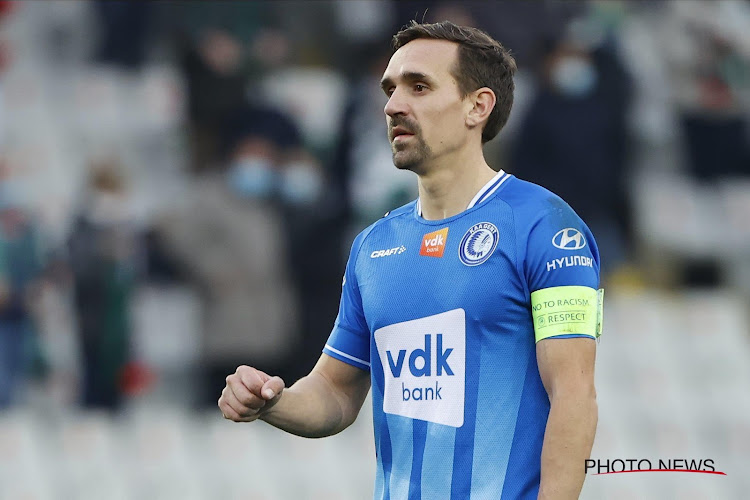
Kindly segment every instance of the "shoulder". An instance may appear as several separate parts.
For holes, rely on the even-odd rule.
[[[541,186],[518,178],[513,176],[505,189],[501,190],[495,198],[496,202],[505,203],[512,210],[517,224],[522,227],[527,227],[543,217],[550,215],[557,215],[564,218],[576,214],[573,210],[560,196]]]
[[[391,229],[406,217],[413,213],[417,201],[415,200],[400,207],[385,213],[385,215],[361,231],[355,238],[352,247],[352,254],[356,255],[365,241],[372,236],[382,232],[386,232]]]
[[[406,215],[411,214],[414,212],[417,201],[413,199],[413,201],[385,213],[383,217],[374,224],[381,224],[388,221],[393,221],[398,218]]]

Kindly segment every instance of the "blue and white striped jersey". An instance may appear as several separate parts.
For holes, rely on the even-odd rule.
[[[422,499],[536,499],[539,487],[541,450],[550,403],[538,373],[530,294],[535,291],[560,286],[598,287],[599,253],[589,229],[566,203],[548,190],[501,172],[482,189],[464,212],[444,220],[424,220],[418,200],[395,210],[362,232],[354,241],[346,269],[339,313],[323,353],[371,373],[377,466],[374,498],[383,500]],[[558,337],[582,336],[574,333]]]

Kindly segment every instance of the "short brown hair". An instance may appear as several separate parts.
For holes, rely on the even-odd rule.
[[[448,21],[431,24],[421,24],[413,20],[409,25],[393,36],[392,43],[394,52],[415,39],[434,39],[454,42],[459,45],[457,66],[451,70],[457,81],[462,97],[482,87],[488,87],[495,93],[497,101],[482,132],[482,143],[486,143],[495,137],[507,122],[513,102],[514,86],[513,76],[517,68],[515,61],[507,49],[485,32],[473,27],[460,26]]]

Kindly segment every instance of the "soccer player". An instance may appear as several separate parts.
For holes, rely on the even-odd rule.
[[[385,215],[355,238],[344,276],[339,313],[322,355],[311,373],[286,390],[282,380],[243,365],[230,375],[218,404],[226,418],[243,423],[259,419],[288,432],[309,438],[337,434],[354,421],[371,386],[377,458],[375,499],[577,499],[584,481],[584,460],[589,457],[598,418],[593,377],[596,341],[601,326],[598,251],[589,229],[564,201],[543,188],[490,168],[484,158],[481,145],[494,137],[507,121],[513,98],[515,62],[502,45],[480,30],[448,23],[413,24],[394,35],[394,52],[380,83],[389,100],[384,108],[395,167],[416,173],[420,198]]]

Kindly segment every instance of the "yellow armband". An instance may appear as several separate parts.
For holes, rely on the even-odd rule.
[[[536,342],[552,336],[576,334],[587,335],[596,339],[600,337],[602,329],[604,289],[598,290],[584,286],[560,286],[535,291],[531,293],[532,315]]]

